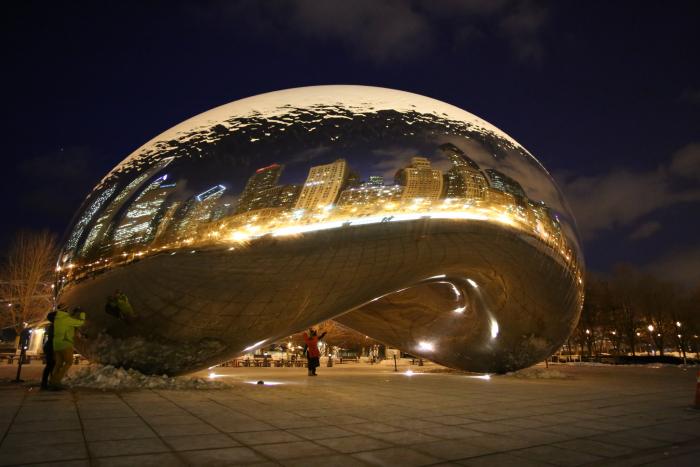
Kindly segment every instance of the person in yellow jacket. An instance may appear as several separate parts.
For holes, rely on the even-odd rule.
[[[85,321],[85,313],[76,307],[71,314],[61,305],[59,305],[54,320],[54,327],[53,346],[55,365],[50,378],[50,385],[55,388],[60,388],[61,382],[66,373],[72,364],[73,358],[73,344],[75,329],[83,325]]]

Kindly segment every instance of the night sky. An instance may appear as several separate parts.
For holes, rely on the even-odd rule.
[[[248,96],[279,89],[320,84],[359,84],[396,88],[436,98],[470,111],[507,132],[537,157],[557,180],[577,216],[588,268],[604,274],[623,261],[664,278],[690,285],[700,284],[700,2],[555,2],[480,0],[444,1],[298,1],[118,2],[14,2],[3,13],[4,108],[2,192],[9,211],[3,217],[0,250],[5,252],[15,230],[48,228],[62,235],[82,200],[103,175],[141,144],[177,123],[209,109]]]

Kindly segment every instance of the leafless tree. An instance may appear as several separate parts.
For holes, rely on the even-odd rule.
[[[36,232],[24,231],[17,234],[11,246],[6,260],[2,267],[2,297],[5,304],[0,315],[1,325],[5,327],[13,327],[18,336],[22,332],[26,325],[39,321],[44,317],[50,308],[52,303],[51,283],[53,278],[57,249],[55,236],[47,231]]]
[[[626,343],[630,352],[634,357],[639,341],[638,334],[642,326],[638,299],[640,276],[638,272],[628,265],[619,265],[615,267],[612,279],[610,280],[608,289],[609,293],[608,298],[612,305],[612,318],[616,332],[619,332],[621,340]]]

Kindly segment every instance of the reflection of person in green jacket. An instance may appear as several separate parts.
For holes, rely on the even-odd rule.
[[[124,293],[117,289],[113,295],[109,296],[105,308],[106,312],[125,321],[129,322],[136,318],[136,315],[130,303],[128,298]]]
[[[70,314],[63,306],[59,304],[54,320],[53,352],[54,351],[55,366],[51,375],[50,382],[51,386],[59,388],[62,380],[68,370],[72,364],[74,351],[73,344],[75,329],[83,325],[85,321],[85,313],[77,307]]]

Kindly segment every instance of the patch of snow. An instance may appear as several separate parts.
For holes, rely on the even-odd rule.
[[[514,377],[522,379],[571,379],[572,377],[556,369],[550,368],[530,367],[518,371],[506,373],[506,376]]]
[[[172,377],[165,375],[145,375],[134,369],[117,368],[110,365],[90,365],[72,373],[64,379],[64,385],[73,388],[88,388],[106,390],[158,389],[180,390],[199,389],[229,389],[231,385],[221,381],[215,381],[203,378],[188,377],[184,376]]]
[[[509,142],[515,147],[521,147],[513,138],[492,124],[464,110],[441,101],[417,94],[388,88],[354,85],[326,85],[295,88],[266,93],[242,99],[209,110],[191,118],[165,131],[140,147],[120,163],[115,170],[123,167],[164,142],[188,137],[196,130],[205,130],[218,125],[229,127],[231,118],[246,118],[285,119],[301,110],[322,106],[336,107],[357,116],[384,110],[393,110],[401,112],[415,112],[432,115],[442,119],[459,121],[493,134]],[[350,118],[339,113],[326,115],[322,118]]]

